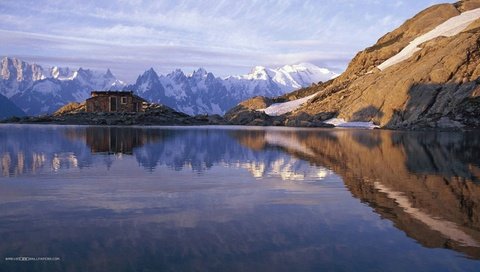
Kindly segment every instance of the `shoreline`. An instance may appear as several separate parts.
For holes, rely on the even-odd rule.
[[[382,127],[375,128],[355,127],[316,126],[303,126],[281,125],[256,125],[244,124],[222,123],[160,123],[146,123],[142,124],[138,123],[133,124],[111,123],[112,124],[90,123],[58,122],[48,121],[49,122],[35,121],[25,122],[21,121],[15,122],[10,122],[7,120],[1,120],[0,125],[33,125],[46,126],[50,125],[55,126],[71,126],[94,127],[115,127],[138,128],[199,128],[197,129],[206,128],[239,129],[256,129],[261,130],[266,128],[269,129],[289,130],[294,129],[308,130],[313,129],[317,129],[337,131],[346,130],[360,130],[381,131],[404,132],[461,132],[459,133],[474,131],[480,131],[480,128],[399,128],[395,129]]]

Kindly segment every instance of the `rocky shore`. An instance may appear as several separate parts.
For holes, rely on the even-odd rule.
[[[0,121],[2,123],[38,124],[52,124],[75,125],[177,125],[181,126],[194,125],[225,125],[225,120],[220,115],[201,115],[191,116],[174,110],[166,106],[157,104],[152,104],[148,106],[145,112],[117,112],[113,113],[107,112],[86,112],[84,104],[75,103],[71,103],[63,107],[53,114],[33,117],[14,117]]]
[[[320,122],[314,122],[305,120],[289,119],[283,116],[273,117],[267,115],[261,112],[250,110],[243,111],[238,114],[223,117],[219,115],[198,115],[192,116],[178,112],[164,106],[158,108],[144,112],[126,113],[104,113],[72,112],[61,114],[57,114],[29,117],[14,117],[0,121],[0,123],[39,124],[81,125],[142,125],[151,126],[155,125],[164,126],[216,125],[234,125],[257,126],[277,126],[300,127],[332,127],[334,126]]]

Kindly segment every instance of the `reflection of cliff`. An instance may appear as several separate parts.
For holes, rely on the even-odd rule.
[[[210,169],[215,165],[221,165],[230,167],[247,169],[255,178],[262,178],[268,176],[274,176],[286,180],[302,180],[309,177],[316,177],[319,175],[325,175],[325,171],[321,173],[312,172],[313,169],[305,161],[294,158],[277,149],[263,149],[260,147],[256,149],[252,149],[238,143],[236,135],[239,134],[250,138],[253,142],[257,138],[262,141],[263,138],[256,134],[262,131],[257,131],[210,129],[179,129],[177,130],[168,130],[171,136],[160,143],[158,142],[151,143],[135,150],[134,154],[140,165],[151,171],[162,165],[175,170],[190,169],[197,172],[202,172]]]
[[[346,185],[353,195],[367,203],[382,216],[393,221],[396,226],[427,247],[437,247],[452,248],[466,253],[475,258],[480,258],[480,186],[477,182],[480,178],[478,168],[480,164],[480,139],[469,134],[433,133],[410,133],[379,131],[334,131],[312,132],[305,131],[295,132],[276,132],[274,141],[267,130],[262,143],[256,139],[255,146],[276,146],[298,157],[328,168],[342,176]],[[245,144],[251,142],[242,139],[242,135],[238,133],[239,141]],[[277,138],[290,139],[280,141]]]

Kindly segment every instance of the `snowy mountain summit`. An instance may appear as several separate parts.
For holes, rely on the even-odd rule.
[[[75,69],[54,66],[50,68],[45,68],[37,64],[31,64],[18,59],[5,57],[0,64],[0,94],[3,95],[29,115],[35,115],[49,113],[53,112],[62,106],[73,101],[79,102],[84,100],[90,96],[90,92],[94,90],[121,89],[126,85],[114,76],[111,71],[101,72],[83,68]]]
[[[163,104],[188,114],[223,114],[241,101],[256,96],[279,96],[296,89],[309,86],[313,83],[330,80],[338,75],[326,69],[320,68],[312,64],[303,63],[296,65],[288,65],[274,69],[261,66],[254,67],[250,73],[244,75],[230,76],[224,78],[216,77],[211,73],[202,68],[196,70],[189,74],[185,74],[182,70],[178,69],[166,75],[159,75],[151,68],[138,77],[136,83],[126,87],[136,92],[147,100]]]
[[[314,83],[327,81],[338,76],[339,75],[325,68],[321,68],[315,65],[308,63],[300,63],[302,64],[291,65],[287,65],[277,68],[268,68],[261,66],[254,67],[250,73],[245,75],[229,77],[240,80],[262,80],[266,81],[270,80],[275,83],[284,90],[292,90],[308,86]]]

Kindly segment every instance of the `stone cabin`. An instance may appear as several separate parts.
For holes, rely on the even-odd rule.
[[[89,112],[141,112],[145,111],[144,104],[148,103],[146,100],[136,95],[131,91],[91,91],[91,97],[86,100],[86,111]]]

